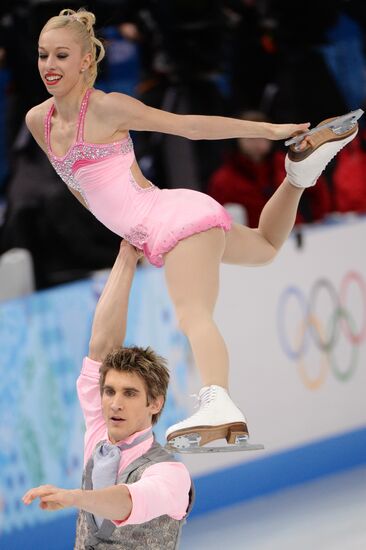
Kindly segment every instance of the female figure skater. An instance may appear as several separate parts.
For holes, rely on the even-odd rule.
[[[233,223],[222,206],[205,194],[186,189],[162,190],[145,179],[136,162],[128,130],[155,131],[174,134],[191,139],[218,139],[248,137],[264,137],[275,140],[286,138],[308,130],[308,124],[274,124],[246,121],[223,117],[178,115],[151,108],[134,99],[119,93],[106,94],[93,88],[97,72],[97,65],[104,55],[103,46],[94,34],[95,15],[86,11],[63,10],[60,15],[50,19],[42,29],[39,40],[39,72],[48,91],[53,96],[27,113],[26,122],[30,131],[72,193],[106,226],[142,251],[150,263],[159,267],[164,265],[167,284],[181,328],[188,338],[204,385],[199,394],[200,406],[197,413],[167,430],[167,438],[173,444],[176,437],[194,432],[201,435],[200,446],[221,437],[232,443],[237,435],[246,438],[248,433],[245,417],[230,399],[228,392],[228,354],[224,341],[213,320],[213,312],[218,293],[220,263],[247,265],[261,265],[271,261],[287,238],[293,226],[300,197],[305,187],[312,186],[328,162],[356,134],[357,126],[350,132],[335,136],[329,128],[305,138],[296,157],[286,159],[287,177],[263,209],[257,230]]]

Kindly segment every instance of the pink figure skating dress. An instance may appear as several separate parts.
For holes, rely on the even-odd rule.
[[[45,118],[45,135],[49,159],[56,171],[66,184],[80,193],[93,215],[107,227],[143,251],[150,263],[158,267],[164,264],[164,254],[170,250],[182,239],[214,227],[220,227],[227,231],[231,226],[231,218],[222,206],[206,194],[186,189],[160,189],[152,184],[147,188],[142,188],[135,180],[131,172],[131,167],[135,159],[131,137],[108,144],[97,144],[85,142],[83,138],[84,121],[90,94],[93,89],[88,89],[82,101],[79,117],[76,143],[69,150],[65,156],[59,157],[52,152],[50,141],[51,120],[54,109],[53,103]]]

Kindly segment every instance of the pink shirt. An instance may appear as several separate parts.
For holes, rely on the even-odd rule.
[[[139,481],[126,485],[130,493],[132,501],[132,512],[125,521],[114,521],[116,525],[140,524],[162,515],[168,515],[173,518],[179,520],[185,516],[189,501],[189,492],[191,485],[191,480],[187,469],[181,462],[163,462],[148,467],[143,473]],[[100,363],[85,357],[83,363],[81,373],[77,381],[78,396],[84,416],[86,427],[84,446],[84,466],[89,459],[96,445],[102,440],[108,440],[107,428],[102,414],[101,399],[99,387],[99,373]],[[153,435],[151,437],[130,449],[124,450],[121,456],[119,472],[123,471],[129,464],[142,455],[150,448],[153,442]],[[130,443],[138,436],[150,429],[150,428],[132,435],[123,442]]]

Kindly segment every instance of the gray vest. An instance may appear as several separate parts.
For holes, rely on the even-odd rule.
[[[109,520],[104,520],[99,530],[95,520],[93,514],[80,510],[78,515],[75,546],[73,550],[174,550],[178,548],[181,531],[182,527],[193,504],[193,484],[190,492],[189,505],[185,517],[181,520],[176,520],[167,515],[160,516],[142,524],[129,525],[117,527]],[[118,477],[117,484],[134,483],[140,479],[145,469],[160,462],[170,462],[175,461],[171,454],[164,450],[158,443],[154,442],[150,449],[143,455],[131,463]],[[103,442],[100,442],[96,447],[83,472],[82,489],[92,489],[91,473],[92,471],[94,454]]]

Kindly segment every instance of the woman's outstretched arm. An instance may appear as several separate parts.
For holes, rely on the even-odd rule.
[[[262,137],[273,140],[281,140],[305,131],[309,128],[309,124],[277,124],[249,121],[233,118],[217,116],[191,115],[180,115],[157,109],[148,106],[138,100],[120,93],[112,93],[104,95],[100,106],[111,121],[120,130],[153,131],[176,135],[195,140],[225,139],[246,137],[253,138]]]

